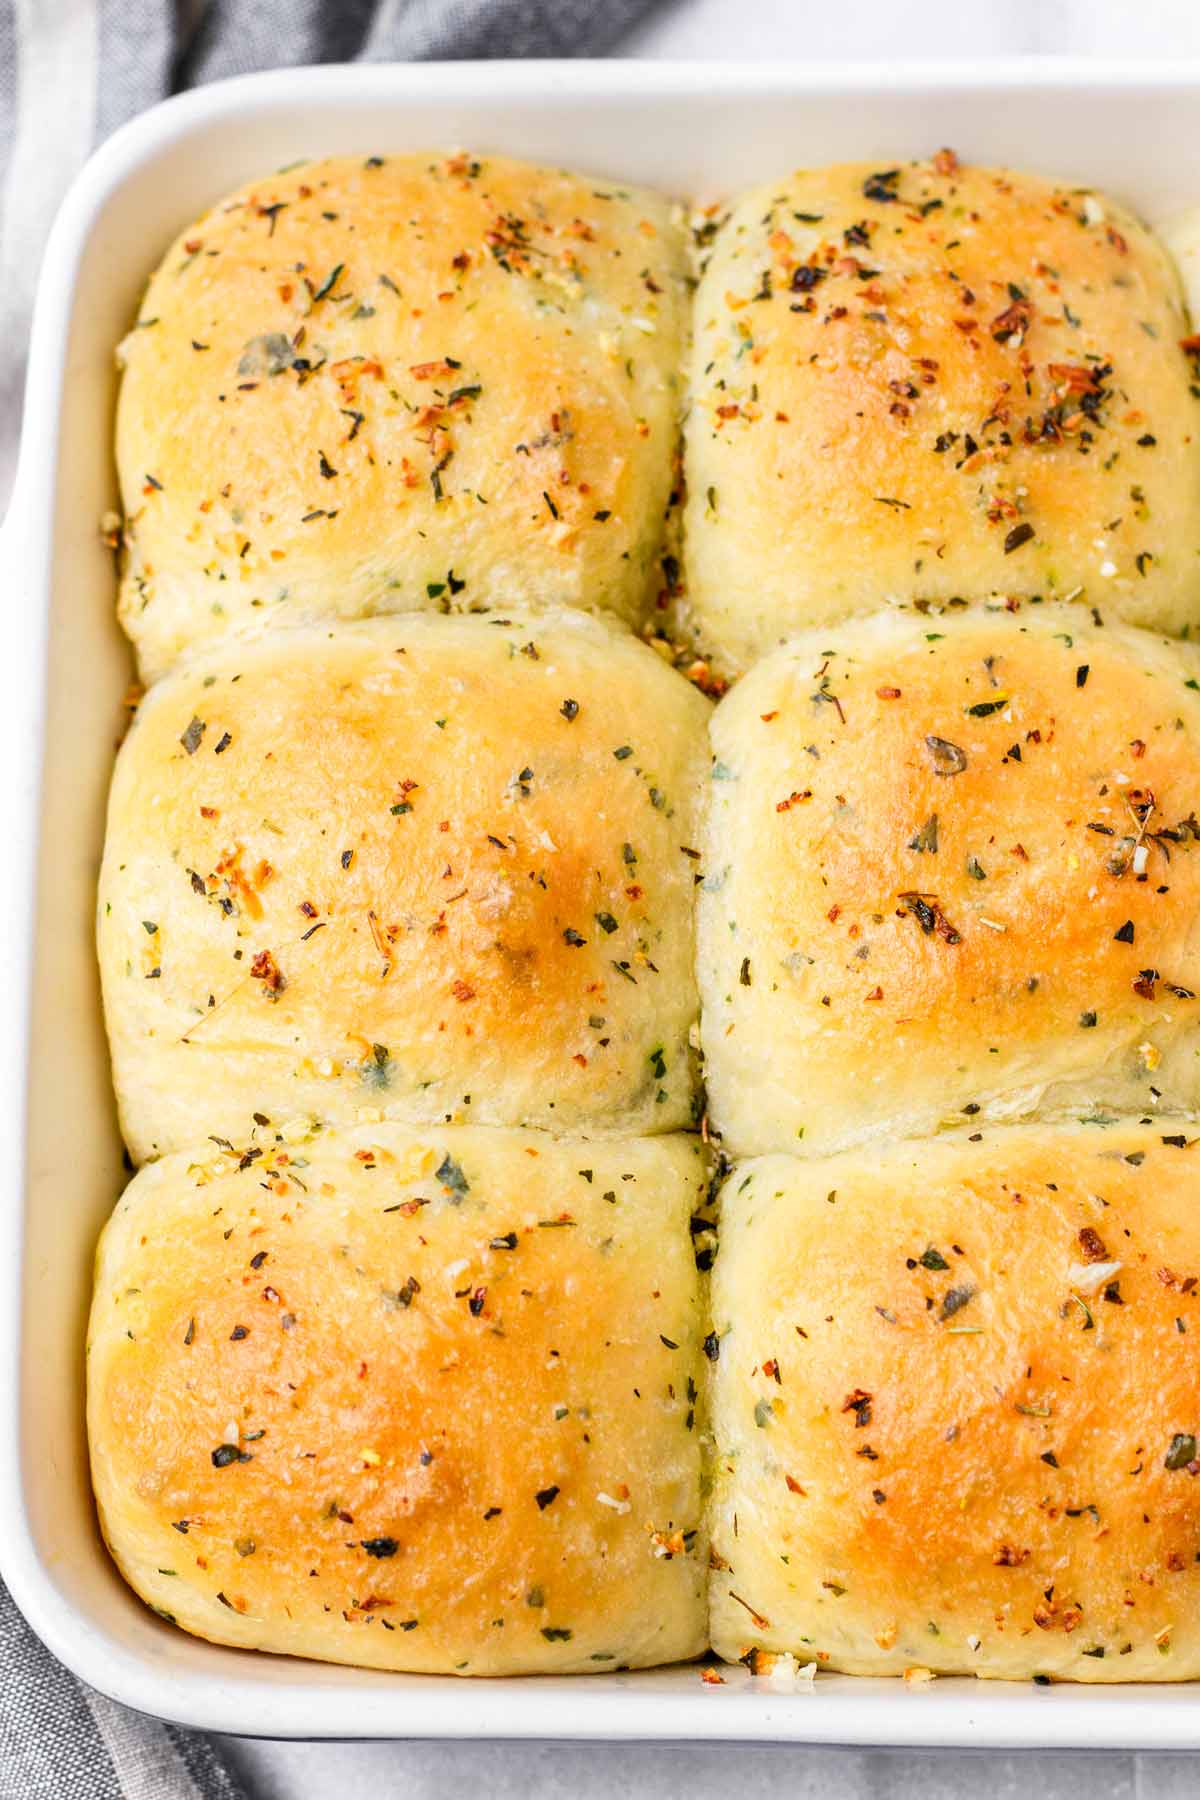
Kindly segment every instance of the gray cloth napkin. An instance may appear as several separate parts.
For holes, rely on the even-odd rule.
[[[210,1741],[199,1733],[185,1732],[135,1715],[75,1682],[26,1627],[5,1589],[0,1585],[0,1800],[241,1800],[241,1791]]]
[[[7,504],[16,452],[26,345],[38,267],[50,221],[67,185],[90,149],[117,126],[169,92],[235,74],[312,62],[580,56],[606,52],[657,0],[150,0],[0,0],[0,512]],[[209,1739],[132,1714],[76,1683],[29,1632],[5,1590],[0,1585],[0,1800],[239,1800],[240,1789]]]

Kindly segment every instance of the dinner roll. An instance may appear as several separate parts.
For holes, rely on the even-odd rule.
[[[1200,649],[1094,619],[1079,606],[1054,606],[928,617],[893,612],[801,637],[754,668],[712,716],[713,768],[698,931],[704,1042],[711,1113],[734,1155],[787,1149],[814,1155],[877,1137],[929,1133],[947,1121],[1200,1104]]]
[[[159,1161],[132,1182],[101,1239],[89,1347],[89,1420],[93,1476],[104,1534],[124,1576],[148,1603],[190,1632],[222,1643],[384,1668],[469,1674],[600,1671],[686,1659],[704,1646],[706,1546],[701,1529],[697,1394],[703,1326],[688,1221],[705,1196],[706,1172],[698,1140],[680,1137],[607,1143],[473,1128],[417,1132],[388,1124],[299,1138],[261,1129],[224,1154],[210,1146]]]
[[[302,1115],[347,1123],[381,1118],[666,1132],[692,1121],[694,1086],[689,1034],[696,1016],[692,907],[707,702],[639,640],[582,613],[519,618],[411,616],[292,631],[222,645],[180,667],[145,696],[117,761],[99,895],[99,949],[117,1092],[127,1144],[138,1162],[214,1133],[239,1142],[256,1114],[277,1123]]]
[[[961,596],[1080,597],[1136,622],[1178,633],[1200,624],[1200,413],[1180,341],[1188,331],[1175,272],[1149,232],[1105,196],[1005,171],[964,168],[946,151],[932,161],[882,170],[867,164],[801,171],[742,197],[716,232],[697,299],[688,449],[688,584],[698,636],[732,668],[743,667],[789,632],[871,610],[883,602],[942,602]]]
[[[1179,1680],[1200,1677],[1200,1163],[1194,1126],[1165,1118],[1152,1124],[1025,1126],[866,1151],[810,1163],[775,1155],[737,1168],[723,1191],[721,1248],[714,1276],[716,1488],[713,1509],[712,1639],[718,1652],[762,1670],[777,1650],[854,1674],[971,1673],[994,1678],[1065,1677],[1083,1681]]]
[[[308,162],[246,186],[192,225],[166,254],[124,345],[117,446],[126,527],[120,613],[147,677],[157,676],[183,648],[220,633],[274,621],[531,601],[603,608],[635,621],[656,589],[664,513],[671,490],[681,348],[689,293],[682,231],[665,199],[616,184],[494,158],[424,154]]]

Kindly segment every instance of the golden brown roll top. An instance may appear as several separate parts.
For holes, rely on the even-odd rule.
[[[1006,171],[962,167],[948,154],[888,170],[857,164],[801,171],[743,196],[715,232],[697,298],[688,432],[688,588],[700,640],[737,670],[797,628],[835,622],[888,601],[942,602],[962,596],[1075,597],[1156,628],[1179,633],[1200,621],[1200,404],[1182,342],[1188,331],[1175,271],[1146,229],[1104,195]]]
[[[781,1650],[850,1673],[942,1672],[1013,1678],[1046,1675],[1093,1681],[1178,1680],[1200,1676],[1200,1206],[1195,1126],[1166,1119],[1149,1124],[1016,1127],[804,1163],[776,1155],[737,1168],[723,1190],[721,1247],[714,1276],[716,1491],[713,1510],[712,1638],[723,1657]]]
[[[687,275],[681,231],[662,197],[497,158],[429,155],[330,159],[300,165],[242,188],[189,228],[165,256],[126,342],[117,434],[127,553],[120,614],[148,678],[158,675],[184,647],[227,630],[260,627],[269,621],[507,603],[513,598],[607,609],[634,621],[651,597],[672,472]]]
[[[884,1135],[918,1135],[963,1121],[1200,1103],[1200,938],[1200,652],[1117,624],[1099,625],[1079,606],[926,618],[893,613],[799,638],[752,670],[714,712],[712,781],[698,924],[704,1044],[711,1115],[734,1155],[786,1149],[812,1155]]]
[[[706,701],[637,639],[580,613],[554,616],[383,619],[228,644],[161,681],[144,700],[117,762],[99,899],[99,944],[116,1084],[127,1142],[138,1162],[213,1133],[239,1142],[257,1114],[277,1124],[301,1115],[344,1122],[385,1117],[628,1131],[677,1129],[693,1117],[693,894]]]
[[[124,1575],[147,1602],[189,1631],[223,1643],[385,1668],[479,1674],[613,1670],[693,1656],[706,1640],[697,1386],[703,1328],[687,1222],[706,1192],[703,1153],[693,1138],[594,1143],[528,1133],[464,1129],[417,1133],[389,1125],[288,1141],[262,1129],[225,1154],[212,1148],[166,1159],[136,1177],[101,1240],[89,1351],[89,1413],[93,1475],[104,1533]]]

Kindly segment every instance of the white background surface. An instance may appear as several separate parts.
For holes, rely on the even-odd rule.
[[[453,1744],[312,1745],[229,1742],[226,1749],[256,1800],[314,1800],[361,1794],[365,1800],[417,1800],[446,1793],[488,1800],[525,1800],[525,1796],[562,1795],[578,1800],[633,1796],[650,1800],[705,1800],[734,1791],[759,1800],[1025,1800],[1031,1789],[1043,1800],[1200,1800],[1200,1758],[1070,1754],[910,1753],[682,1745],[632,1746]],[[1134,58],[1200,55],[1200,0],[859,0],[844,6],[825,0],[674,0],[620,46],[623,54],[708,60],[819,60],[1071,54]],[[463,1710],[469,1718],[472,1688],[464,1682]],[[931,145],[938,137],[937,120],[931,120]]]

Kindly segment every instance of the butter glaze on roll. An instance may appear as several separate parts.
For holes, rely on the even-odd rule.
[[[1186,1680],[1200,1676],[1200,1164],[1194,1126],[1165,1118],[1152,1124],[1007,1128],[806,1163],[776,1155],[736,1168],[722,1194],[721,1248],[714,1275],[716,1490],[713,1509],[712,1640],[723,1657],[783,1651],[847,1672],[880,1676],[910,1670],[1022,1679],[1037,1675],[1101,1682]]]
[[[964,167],[948,155],[886,170],[865,163],[801,171],[742,196],[716,233],[697,298],[688,453],[688,586],[698,638],[729,667],[740,670],[790,632],[871,610],[883,603],[1003,596],[1082,599],[1135,622],[1178,634],[1200,625],[1200,402],[1182,340],[1188,332],[1176,271],[1148,231],[1105,196],[1022,174]]]
[[[329,159],[263,178],[217,204],[169,249],[124,343],[117,444],[126,526],[120,612],[148,679],[160,674],[181,650],[220,632],[307,618],[524,602],[607,609],[636,622],[660,584],[656,563],[671,484],[688,274],[682,233],[665,199],[603,180],[466,154]]]
[[[882,1136],[922,1136],[951,1121],[1200,1104],[1200,649],[1115,624],[1099,626],[1080,606],[955,614],[932,620],[895,612],[802,636],[756,666],[712,715],[713,770],[699,909],[699,964],[710,1113],[730,1153],[821,1153]]]
[[[93,1476],[104,1534],[125,1577],[146,1601],[188,1631],[221,1643],[383,1668],[469,1674],[602,1671],[687,1658],[704,1647],[706,1544],[700,1525],[699,1381],[703,1327],[688,1222],[706,1192],[706,1162],[697,1140],[672,1137],[602,1145],[529,1133],[464,1129],[419,1133],[387,1125],[283,1141],[263,1130],[224,1156],[210,1146],[145,1169],[127,1190],[101,1240],[89,1349],[89,1416]]]
[[[137,1162],[216,1134],[239,1142],[257,1112],[277,1124],[300,1115],[349,1123],[376,1117],[628,1132],[673,1130],[693,1120],[691,1030],[697,1014],[692,900],[708,706],[696,690],[631,635],[580,612],[560,615],[381,619],[224,644],[165,678],[144,699],[117,761],[99,900],[99,945],[115,1079],[126,1139]]]

